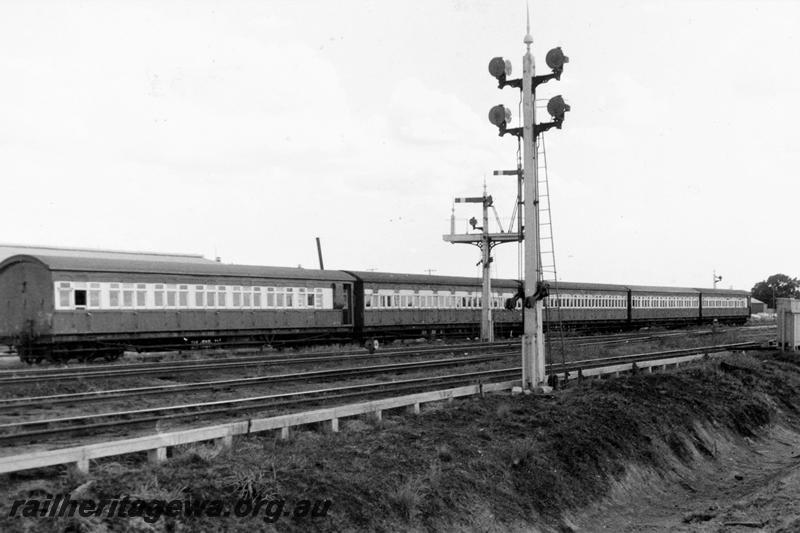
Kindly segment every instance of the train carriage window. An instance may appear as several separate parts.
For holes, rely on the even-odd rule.
[[[387,298],[385,295],[381,295],[379,296],[380,300],[380,307],[383,308],[387,307],[387,301],[386,303]]]
[[[76,308],[86,307],[87,299],[87,291],[84,289],[76,289],[74,292],[74,300],[75,304],[74,304]]]
[[[287,288],[285,289],[286,293],[286,307],[290,308],[295,306],[294,305],[294,301],[295,301],[293,292],[293,288]]]
[[[232,305],[235,309],[241,307],[242,302],[241,295],[241,286],[232,286]]]
[[[89,294],[89,307],[98,308],[101,306],[100,293],[101,295],[100,283],[90,283],[89,286],[90,287]]]
[[[178,306],[183,307],[183,308],[188,307],[188,298],[189,300],[188,291],[188,285],[178,285]]]
[[[306,306],[312,308],[316,307],[316,297],[315,293],[311,292],[306,293]]]
[[[195,285],[195,307],[201,308],[205,306],[205,287],[202,285]]]
[[[371,298],[372,307],[376,308],[380,306],[380,299],[379,295],[375,294],[372,294],[370,300]]]
[[[227,298],[227,286],[217,286],[217,306],[222,308],[227,307],[228,303]]]
[[[211,307],[216,307],[216,292],[215,287],[209,285],[206,289],[206,306]]]
[[[268,308],[272,308],[276,306],[275,289],[276,288],[270,287],[267,288],[266,305]]]
[[[252,289],[249,287],[243,287],[242,296],[242,306],[246,308],[252,308]]]
[[[164,307],[164,285],[156,284],[154,291],[154,303],[155,307]]]
[[[413,307],[420,307],[420,296],[418,295],[413,295],[412,300],[413,298]]]
[[[262,308],[262,287],[253,287],[253,308]]]
[[[276,291],[276,307],[280,308],[284,308],[285,298],[284,289],[282,288],[277,288]]]
[[[66,282],[60,282],[58,288],[58,296],[59,306],[63,308],[68,308],[71,304],[72,291],[70,287],[70,283]]]
[[[297,291],[298,292],[297,296],[296,307],[305,307],[306,303],[306,301],[305,288],[298,288]]]
[[[166,303],[167,307],[176,307],[176,285],[172,285],[168,284],[166,287]]]
[[[137,284],[136,289],[136,306],[142,308],[146,307],[147,303],[146,301],[147,289],[147,284]]]
[[[413,307],[414,305],[413,296],[409,295],[406,296],[407,300],[407,307]]]
[[[317,288],[314,290],[315,294],[315,305],[314,303],[315,308],[321,309],[324,308],[323,294],[323,290],[321,288]],[[374,304],[375,300],[373,300]]]
[[[374,306],[373,303],[373,295],[365,291],[364,298],[364,304],[366,308],[370,308]]]
[[[120,297],[119,284],[115,283],[111,283],[109,291],[109,307],[119,307],[120,303]]]
[[[134,301],[134,297],[133,284],[123,284],[122,297],[122,306],[130,308],[133,307]]]

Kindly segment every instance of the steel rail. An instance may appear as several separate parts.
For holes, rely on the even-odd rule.
[[[747,350],[759,347],[763,343],[754,341],[717,345],[712,345],[639,354],[632,354],[620,355],[603,358],[593,358],[563,363],[551,363],[546,365],[552,374],[590,368],[599,368],[616,364],[645,361],[652,361],[686,355],[717,353],[723,351]]]
[[[177,373],[210,371],[224,369],[232,369],[245,367],[299,365],[312,363],[395,357],[399,356],[410,357],[418,355],[443,354],[492,348],[500,348],[514,346],[519,343],[487,343],[478,345],[453,348],[438,347],[404,351],[381,352],[380,354],[370,354],[366,353],[330,356],[306,356],[300,357],[229,359],[210,361],[180,361],[173,363],[152,363],[145,367],[131,368],[127,365],[88,371],[81,369],[66,369],[62,372],[34,375],[9,376],[0,378],[0,385],[11,385],[59,380],[68,378],[79,379],[92,379],[152,375],[173,375]]]
[[[391,372],[405,372],[425,369],[484,363],[498,360],[518,354],[517,350],[476,356],[456,357],[426,361],[395,363],[362,367],[352,367],[230,379],[201,382],[168,384],[156,386],[82,392],[32,397],[0,399],[0,411],[30,407],[39,407],[61,403],[77,403],[86,401],[105,400],[135,396],[139,397],[151,395],[178,393],[212,389],[223,389],[297,381],[314,381],[335,378],[351,378]],[[6,427],[0,423],[0,429]]]
[[[686,355],[713,353],[722,351],[741,350],[758,347],[759,343],[749,342],[731,344],[706,346],[702,347],[599,358],[576,361],[564,364],[547,364],[548,374],[553,374],[633,362],[652,361]],[[516,355],[516,352],[485,356],[447,359],[429,362],[415,363],[402,363],[361,368],[278,375],[253,378],[245,378],[255,382],[276,381],[301,379],[308,380],[311,376],[319,378],[366,375],[399,370],[415,370],[433,367],[450,366],[467,362],[473,364],[499,359],[508,355]],[[142,412],[158,412],[174,409],[185,409],[187,405],[152,408],[112,413],[105,413],[56,419],[43,419],[12,423],[0,424],[1,430],[69,421],[75,421],[108,416],[125,416]],[[199,406],[234,402],[247,401],[248,397],[243,399],[225,400],[188,404],[188,406]],[[215,385],[220,388],[229,382],[240,382],[244,380],[224,380]],[[119,392],[141,395],[144,391],[131,390]],[[210,383],[197,383],[188,386],[208,387]],[[9,406],[17,408],[21,405]],[[105,391],[96,391],[101,394]]]
[[[118,362],[88,365],[54,367],[32,368],[25,367],[8,370],[0,370],[0,378],[13,377],[39,376],[50,374],[59,374],[68,375],[74,373],[120,369],[152,368],[162,365],[184,366],[202,363],[218,363],[231,362],[233,359],[201,359],[195,358],[165,362],[161,361],[133,363]],[[336,351],[303,352],[291,355],[283,354],[265,354],[261,352],[228,352],[238,361],[282,360],[344,356],[362,356],[368,353],[363,347],[356,350]],[[452,350],[486,347],[491,347],[507,344],[518,344],[518,341],[503,341],[494,343],[484,342],[478,343],[474,342],[451,344],[414,346],[381,350],[380,353],[370,354],[374,356],[385,353],[391,355],[401,355],[423,351]],[[173,354],[176,352],[163,352],[167,354]]]
[[[386,383],[371,383],[236,399],[144,409],[112,413],[102,413],[77,417],[71,417],[2,425],[0,429],[12,430],[0,435],[0,441],[16,441],[58,434],[159,422],[164,420],[230,414],[235,412],[278,407],[368,395],[381,397],[391,394],[446,384],[474,383],[476,379],[502,379],[519,375],[519,368],[507,368],[394,381]],[[65,427],[46,427],[42,429],[25,429],[64,423],[73,423]]]
[[[25,407],[37,407],[62,403],[77,403],[102,399],[115,399],[133,396],[157,395],[178,392],[187,392],[201,390],[245,387],[259,384],[303,380],[323,379],[333,377],[343,377],[382,372],[394,369],[416,369],[428,366],[450,366],[461,362],[472,363],[493,360],[500,357],[516,355],[516,352],[487,354],[486,358],[476,361],[474,357],[454,358],[424,362],[397,363],[340,369],[293,373],[274,376],[262,376],[154,386],[129,388],[16,398],[0,399],[0,411]],[[608,364],[644,358],[655,359],[662,357],[672,357],[701,350],[716,349],[720,347],[734,349],[751,348],[752,342],[673,350],[587,359],[565,363],[548,363],[548,367],[554,372],[559,368],[568,368],[576,365],[585,366],[597,364]]]
[[[236,356],[232,359],[205,360],[197,359],[178,361],[143,363],[124,363],[97,365],[89,365],[67,368],[56,368],[0,370],[0,384],[21,384],[36,381],[50,381],[67,377],[74,377],[82,379],[101,378],[139,374],[158,374],[162,372],[199,371],[222,368],[237,368],[249,364],[274,366],[282,363],[291,364],[350,360],[368,357],[375,358],[448,352],[462,350],[473,350],[518,345],[520,341],[506,341],[491,343],[466,343],[394,349],[366,355],[363,350],[347,352],[321,352],[292,356]],[[636,333],[626,332],[615,334],[569,337],[564,340],[569,343],[578,343],[577,346],[586,346],[653,339],[675,336],[697,335],[711,333],[711,330],[687,331],[656,333]],[[767,324],[766,326],[749,326],[724,330],[722,332],[737,330],[775,328]]]
[[[367,391],[379,390],[383,393],[394,393],[417,388],[423,383],[432,384],[452,383],[472,380],[476,377],[506,377],[519,375],[520,367],[501,369],[396,381],[385,383],[362,384],[309,391],[303,391],[273,395],[144,409],[111,413],[101,413],[76,417],[32,421],[1,425],[0,429],[11,431],[0,435],[0,441],[11,441],[28,440],[55,434],[73,433],[86,430],[155,423],[165,420],[214,415],[228,415],[240,411],[324,401],[362,395]],[[559,366],[557,372],[578,371],[579,375],[582,369],[599,368],[625,363],[652,361],[680,356],[717,353],[722,351],[741,350],[759,347],[760,343],[750,342],[719,345],[579,361],[563,365],[548,365],[550,374],[555,374],[555,367]],[[72,426],[24,431],[27,428],[72,422]],[[116,421],[109,420],[116,417]]]

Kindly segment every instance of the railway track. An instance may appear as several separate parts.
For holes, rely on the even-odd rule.
[[[280,366],[347,361],[405,356],[450,354],[451,353],[518,346],[518,341],[503,343],[476,343],[442,347],[427,347],[408,350],[394,350],[371,354],[364,352],[353,354],[319,355],[318,354],[293,357],[239,357],[228,359],[205,361],[194,360],[156,363],[127,364],[115,365],[111,369],[107,365],[79,368],[65,368],[54,371],[42,369],[0,372],[0,385],[11,385],[29,383],[37,383],[71,378],[78,379],[92,379],[150,375],[150,376],[173,375],[180,373],[243,368],[256,368],[260,366]]]
[[[148,425],[167,420],[207,418],[217,416],[227,416],[247,412],[355,398],[367,399],[394,395],[411,391],[427,390],[444,385],[453,386],[510,379],[520,376],[521,368],[516,366],[507,368],[384,382],[342,386],[323,389],[169,406],[49,419],[29,420],[0,425],[0,443],[30,443],[42,438],[101,430],[112,430],[126,427]],[[621,364],[672,358],[681,356],[751,349],[761,345],[756,342],[744,342],[603,358],[548,365],[548,374],[559,374]],[[418,369],[430,366],[430,362],[417,363],[401,363],[409,368],[414,364]],[[473,361],[491,356],[467,358]],[[380,365],[386,367],[395,367],[398,365]],[[496,359],[506,356],[497,354]]]
[[[515,367],[507,369],[489,370],[393,381],[386,383],[373,383],[235,399],[219,401],[87,415],[0,425],[0,443],[11,444],[22,442],[31,443],[39,439],[56,435],[70,435],[81,432],[113,429],[154,424],[168,420],[208,418],[214,416],[222,416],[274,409],[290,406],[308,405],[355,398],[363,400],[388,397],[402,393],[417,392],[445,386],[456,386],[484,380],[488,382],[512,379],[519,375],[520,368]]]
[[[403,372],[484,363],[519,355],[517,350],[478,356],[456,357],[426,361],[398,363],[311,371],[200,382],[167,384],[163,385],[123,389],[95,391],[20,398],[10,398],[0,399],[0,413],[22,408],[40,407],[63,403],[79,403],[89,401],[104,401],[129,397],[137,397],[209,390],[219,390],[261,385],[302,381],[306,382],[326,380],[356,378],[392,372]]]
[[[239,355],[231,358],[212,360],[195,359],[169,362],[123,363],[59,368],[19,369],[0,371],[0,385],[12,385],[30,383],[40,383],[68,379],[104,379],[145,375],[154,376],[173,375],[179,373],[196,372],[266,366],[294,365],[350,361],[355,360],[436,354],[520,346],[518,340],[490,343],[462,343],[431,347],[427,346],[386,350],[371,354],[362,351],[354,352],[327,352],[289,356]],[[708,334],[713,330],[691,330],[657,333],[623,333],[611,335],[567,337],[563,340],[571,347],[577,347],[656,340],[671,337]],[[774,326],[751,326],[720,331],[719,333],[760,328],[774,328]]]

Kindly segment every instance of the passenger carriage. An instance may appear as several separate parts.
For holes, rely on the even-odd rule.
[[[562,282],[549,282],[549,294],[544,303],[545,313],[544,320],[549,329],[554,329],[561,325],[570,329],[587,328],[604,330],[624,327],[628,325],[628,304],[629,292],[627,287],[619,285],[588,283]]]
[[[349,339],[353,337],[352,278],[341,272],[291,268],[229,265],[212,262],[166,262],[101,258],[17,255],[0,262],[0,300],[5,306],[0,316],[0,341],[16,345],[22,359],[36,361],[44,357],[63,358],[72,356],[116,358],[126,347],[150,348],[237,341],[265,344],[319,336],[329,339]]]
[[[362,331],[364,337],[405,337],[454,333],[477,335],[480,329],[482,298],[481,280],[476,278],[369,272],[350,272],[356,279],[356,329]],[[518,284],[515,280],[493,280],[491,307],[498,335],[520,333],[521,313],[519,308],[509,311],[504,308],[504,302],[516,293]]]

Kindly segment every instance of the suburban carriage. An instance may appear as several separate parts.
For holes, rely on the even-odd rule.
[[[545,310],[544,321],[549,330],[559,327],[578,329],[588,328],[601,330],[627,327],[629,323],[628,305],[629,291],[626,286],[607,284],[564,282],[549,282],[549,294],[545,300],[544,305]]]
[[[341,272],[291,268],[229,265],[213,262],[135,260],[116,258],[17,255],[0,262],[0,300],[4,305],[0,318],[0,343],[15,345],[22,360],[37,362],[43,358],[117,358],[126,347],[151,348],[199,343],[248,342],[287,342],[300,338],[351,339],[353,335],[353,278]]]
[[[675,325],[696,324],[700,322],[700,292],[696,289],[690,288],[630,286],[630,318],[632,326],[665,325]]]
[[[15,255],[0,262],[0,344],[14,345],[23,360],[118,357],[125,348],[152,349],[242,343],[281,345],[292,342],[307,343],[453,334],[476,335],[480,328],[481,283],[479,278],[249,266],[223,264],[196,256],[186,256],[95,251],[57,255],[58,250],[46,250],[42,253]],[[749,317],[748,292],[728,290],[630,286],[561,282],[551,284],[544,319],[546,325],[580,329],[602,329],[719,321],[741,323]],[[493,280],[491,306],[497,335],[518,335],[522,328],[521,300],[516,299],[512,310],[503,305],[518,294],[520,283],[515,280]]]
[[[699,293],[700,307],[699,312],[702,322],[709,322],[716,320],[723,322],[739,324],[744,324],[750,316],[750,302],[751,298],[748,292],[728,289],[696,289]]]
[[[481,280],[477,278],[370,272],[348,272],[356,279],[355,284],[356,329],[365,337],[396,337],[458,333],[473,335],[479,333],[482,302]],[[504,302],[517,292],[519,284],[516,280],[493,280],[491,305],[497,335],[512,335],[520,332],[521,316],[520,308],[509,310],[504,309]]]

